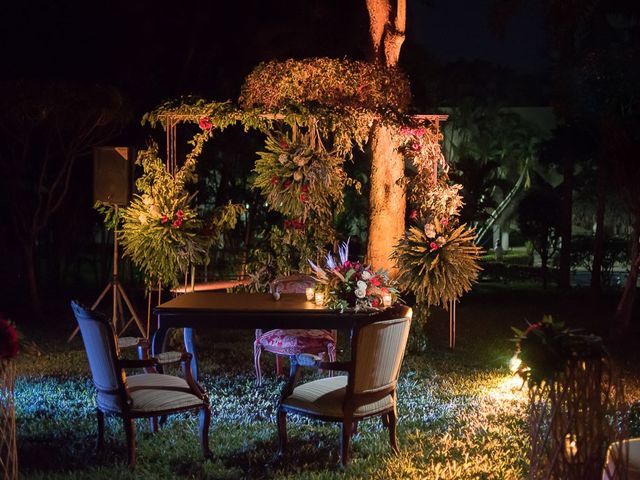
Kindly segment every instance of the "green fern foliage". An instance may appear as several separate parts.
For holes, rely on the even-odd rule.
[[[412,225],[405,236],[396,247],[394,255],[397,262],[401,267],[397,280],[405,288],[415,293],[417,303],[432,306],[441,306],[447,308],[449,302],[457,299],[471,289],[473,283],[477,278],[480,268],[478,261],[481,250],[474,242],[475,236],[473,230],[467,229],[465,225],[460,225],[449,233],[441,232],[446,241],[439,247],[435,248],[434,241],[430,239],[424,229]]]

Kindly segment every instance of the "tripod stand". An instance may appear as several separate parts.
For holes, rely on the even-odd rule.
[[[124,324],[118,335],[122,334],[134,320],[142,336],[148,337],[148,331],[137,314],[118,277],[118,261],[119,257],[117,220],[118,216],[118,205],[114,205],[116,222],[114,228],[113,257],[113,267],[111,280],[105,287],[97,299],[91,307],[91,310],[95,310],[110,290],[112,293],[112,320],[114,331],[118,332],[118,323]],[[125,325],[124,323],[124,315],[123,300],[131,317]],[[71,341],[78,333],[79,329],[77,326],[68,339],[67,343]]]

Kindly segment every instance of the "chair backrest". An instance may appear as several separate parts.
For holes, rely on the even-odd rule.
[[[77,301],[72,301],[71,305],[80,329],[94,384],[98,392],[98,405],[111,411],[121,411],[123,395],[125,391],[123,372],[117,367],[116,360],[118,356],[117,345],[112,326],[108,319],[98,312],[90,310],[82,306]]]
[[[312,276],[304,274],[294,274],[284,277],[277,278],[270,284],[271,292],[290,293],[305,293],[307,288],[315,287],[317,282]]]
[[[412,313],[410,308],[400,307],[395,312],[393,318],[376,321],[362,326],[356,329],[352,342],[352,352],[353,370],[349,377],[349,390],[355,394],[361,394],[372,393],[395,387],[403,358],[410,328]]]

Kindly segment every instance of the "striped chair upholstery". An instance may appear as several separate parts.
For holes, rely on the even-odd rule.
[[[326,352],[329,360],[334,361],[336,353],[336,332],[320,329],[275,329],[264,332],[259,329],[255,331],[254,352],[254,364],[258,386],[261,384],[262,376],[260,359],[263,350],[276,355],[276,374],[281,375],[281,356],[291,357],[301,353],[320,354]],[[307,287],[314,287],[316,282],[313,277],[301,274],[276,279],[271,285],[272,293],[276,292],[283,293],[305,293]]]
[[[200,432],[202,451],[206,457],[210,457],[211,453],[208,446],[208,433],[210,421],[210,411],[208,398],[204,391],[194,380],[189,369],[190,361],[190,354],[179,354],[185,378],[157,373],[155,367],[161,363],[174,363],[176,358],[130,360],[120,358],[118,344],[110,321],[98,312],[87,309],[74,301],[72,308],[79,325],[95,387],[97,391],[98,443],[99,450],[104,446],[104,413],[122,416],[127,440],[129,464],[135,466],[135,418],[150,418],[155,430],[157,417],[189,410],[200,410]],[[143,368],[146,373],[135,375],[127,375],[124,368]]]
[[[296,369],[290,384],[284,389],[278,409],[279,453],[283,455],[287,444],[286,423],[286,413],[293,413],[327,421],[342,422],[341,460],[345,466],[348,460],[348,447],[350,438],[355,429],[356,422],[368,417],[381,416],[384,425],[388,428],[391,447],[394,451],[398,451],[395,432],[397,419],[396,404],[396,385],[408,337],[411,320],[411,309],[404,307],[400,307],[380,315],[380,319],[356,329],[352,336],[352,358],[350,362],[327,362],[315,361],[314,367],[347,371],[347,375],[324,378],[295,386],[299,373]],[[309,357],[298,356],[296,360],[301,362]]]
[[[626,479],[627,480],[640,480],[640,438],[633,438],[619,442],[615,442],[610,445],[607,452],[605,463],[602,474],[602,480]],[[626,471],[616,471],[616,466],[621,467]]]

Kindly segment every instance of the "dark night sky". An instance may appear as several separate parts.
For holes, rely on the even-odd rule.
[[[192,92],[213,99],[234,98],[245,75],[262,59],[324,55],[361,58],[365,55],[367,20],[364,0],[311,0],[303,2],[288,0],[221,2],[186,2],[166,4],[151,0],[92,2],[69,0],[62,2],[39,1],[9,3],[0,17],[0,46],[4,67],[0,74],[4,79],[19,78],[63,79],[76,82],[107,83],[120,87],[137,102],[137,109],[148,109],[165,98]],[[427,2],[408,0],[408,39],[402,54],[412,55],[413,64],[428,71],[430,59],[451,62],[459,59],[488,61],[524,71],[544,68],[542,14],[533,7],[538,2],[525,2],[526,9],[519,12],[507,26],[504,39],[500,39],[489,30],[489,15],[492,0],[434,0]],[[416,43],[422,48],[412,54],[411,50]]]

